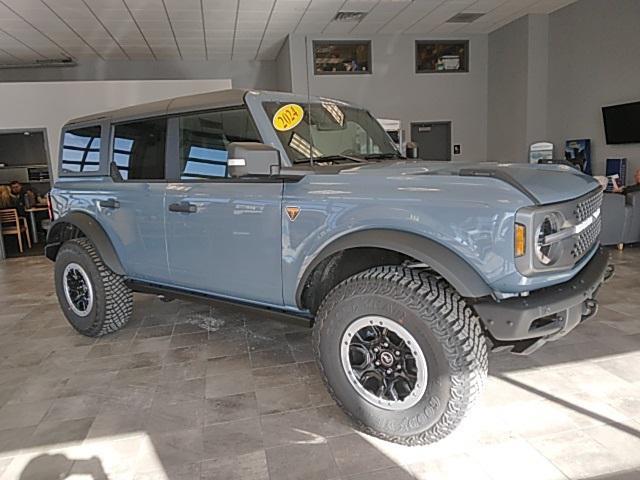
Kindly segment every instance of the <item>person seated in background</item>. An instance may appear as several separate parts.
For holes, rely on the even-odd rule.
[[[19,216],[25,216],[25,209],[36,203],[36,196],[32,190],[24,188],[22,184],[19,181],[15,180],[9,184],[10,190],[9,194],[10,196],[10,202],[8,208],[15,208],[18,212]]]
[[[0,185],[0,209],[5,209],[10,208],[11,200],[11,198],[10,189],[8,185]]]
[[[640,191],[640,167],[635,171],[634,178],[635,184],[633,185],[620,187],[615,180],[613,183],[613,192],[625,194]]]

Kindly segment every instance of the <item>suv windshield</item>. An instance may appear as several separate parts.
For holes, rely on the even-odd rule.
[[[320,165],[324,162],[333,163],[340,160],[353,161],[369,159],[399,158],[400,154],[384,130],[367,110],[342,105],[329,101],[318,101],[310,104],[299,105],[282,102],[264,102],[264,108],[292,162],[301,163],[310,161],[311,155]],[[278,117],[290,115],[287,121],[278,121]],[[302,118],[295,118],[297,114],[301,114]]]

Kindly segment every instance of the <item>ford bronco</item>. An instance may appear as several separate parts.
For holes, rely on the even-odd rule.
[[[308,317],[313,323],[313,347],[321,373],[333,398],[364,432],[409,446],[434,442],[452,432],[477,398],[487,374],[489,351],[501,349],[524,355],[562,337],[597,311],[596,291],[611,273],[607,254],[599,247],[601,188],[594,179],[564,165],[429,162],[404,158],[376,120],[365,110],[341,101],[276,92],[229,90],[166,100],[75,119],[64,126],[61,137],[58,177],[51,195],[56,218],[47,235],[46,256],[55,262],[55,285],[61,307],[71,325],[81,334],[98,337],[125,327],[133,309],[133,291],[241,303]]]

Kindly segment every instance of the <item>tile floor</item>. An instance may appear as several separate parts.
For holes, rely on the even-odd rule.
[[[602,309],[597,319],[582,326],[567,338],[528,357],[493,355],[488,387],[480,405],[452,436],[436,445],[411,449],[389,444],[356,433],[326,393],[312,359],[308,327],[261,312],[175,301],[167,304],[152,296],[136,296],[133,321],[122,331],[96,341],[76,334],[67,324],[58,307],[52,285],[52,265],[41,256],[0,262],[0,479],[225,479],[395,479],[536,479],[625,480],[640,479],[640,307],[640,249],[629,248],[622,253],[612,251],[618,274],[601,292]]]

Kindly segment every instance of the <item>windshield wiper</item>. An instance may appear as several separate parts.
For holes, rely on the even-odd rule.
[[[397,153],[376,153],[372,154],[364,155],[364,158],[368,160],[379,159],[407,159],[401,155]]]
[[[342,154],[336,154],[334,155],[326,155],[318,157],[314,157],[314,162],[333,162],[339,160],[347,160],[358,163],[366,163],[366,159],[351,156]]]

